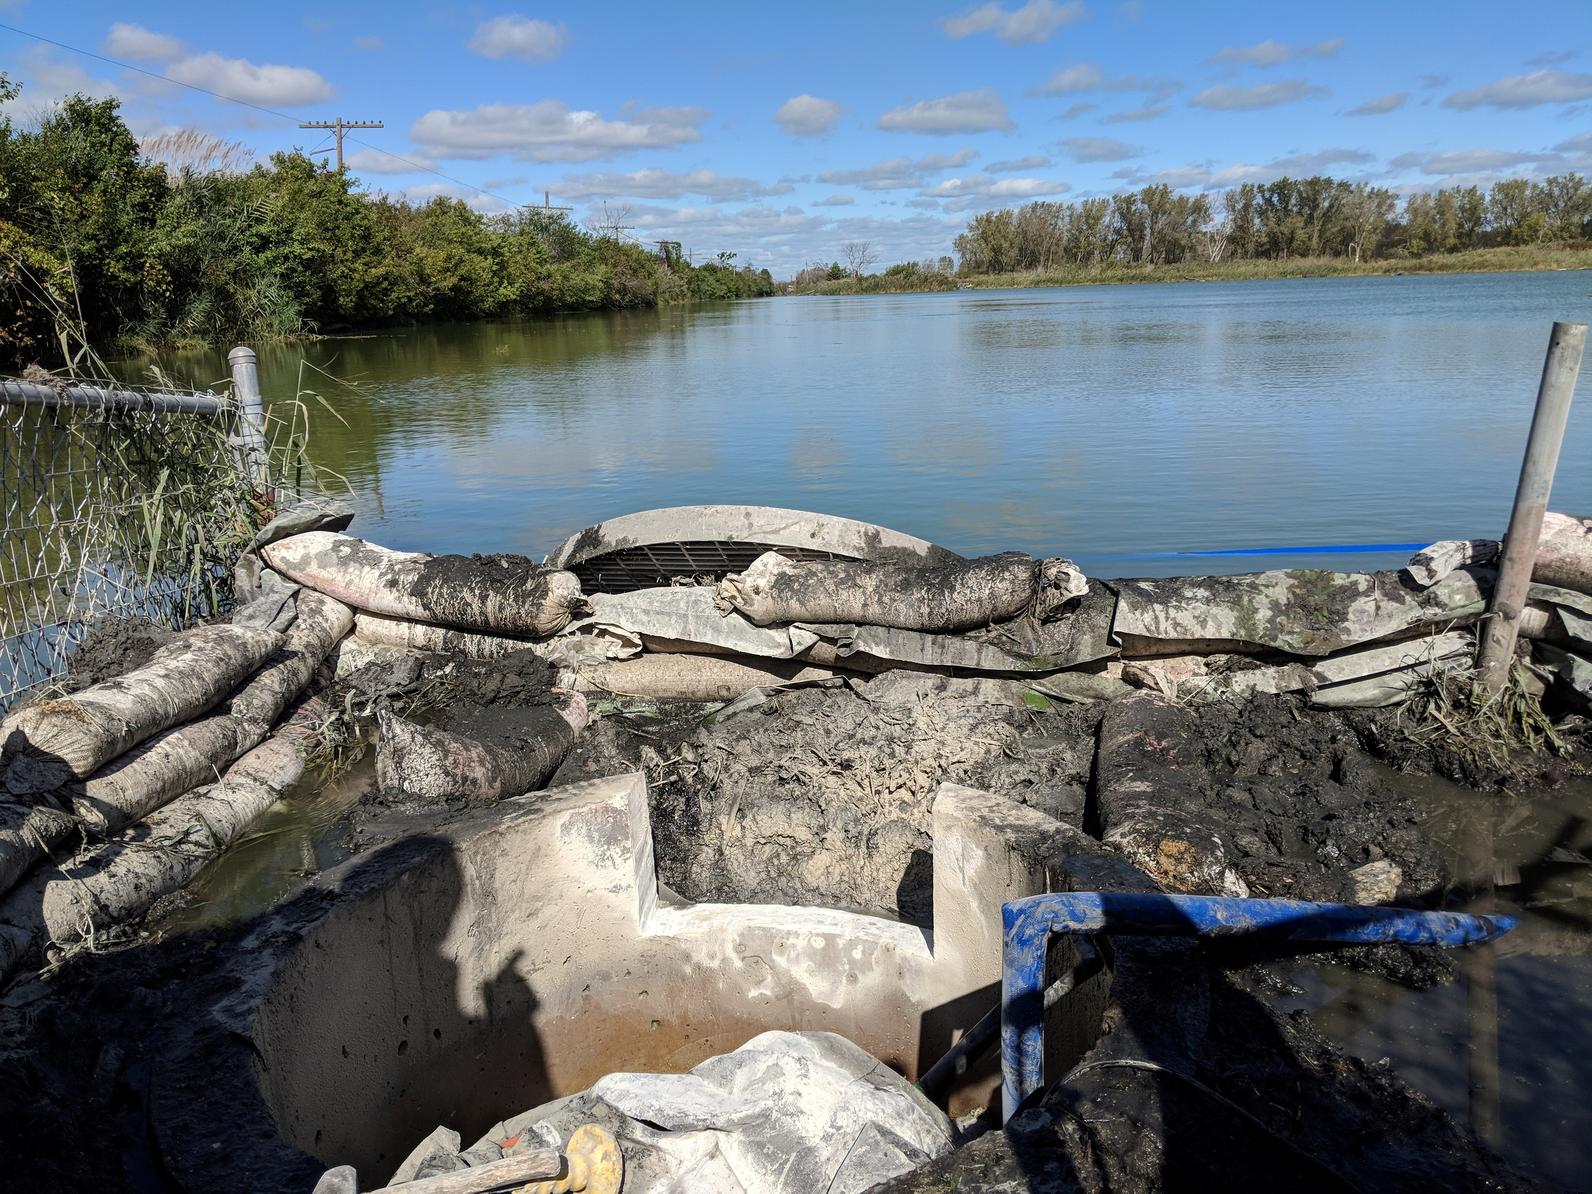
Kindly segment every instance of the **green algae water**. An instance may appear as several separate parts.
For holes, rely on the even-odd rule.
[[[513,322],[436,326],[259,348],[267,400],[291,398],[302,381],[325,399],[310,401],[313,459],[347,479],[362,510],[355,531],[398,549],[543,555],[567,535],[601,519],[652,507],[712,502],[771,504],[840,514],[912,532],[968,555],[1014,549],[1070,556],[1096,575],[1169,575],[1304,566],[1360,569],[1397,566],[1399,552],[1190,556],[1175,553],[1331,545],[1401,544],[1503,532],[1552,321],[1592,318],[1592,270],[1543,273],[1349,278],[772,299]],[[1556,509],[1592,511],[1592,401],[1572,413],[1553,499]],[[162,359],[175,376],[203,384],[227,376],[223,351]],[[306,361],[349,385],[300,367]]]

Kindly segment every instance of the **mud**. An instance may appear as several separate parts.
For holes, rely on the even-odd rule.
[[[547,614],[527,613],[531,621],[557,622],[556,630],[568,621],[569,614],[585,608],[577,593],[573,605],[556,614],[550,611],[562,607],[567,595],[561,588],[556,594],[550,580],[563,574],[522,556],[509,554],[435,555],[419,567],[409,595],[434,614],[432,621],[469,625],[481,617],[481,611],[502,600],[502,594],[512,594],[514,603],[525,611],[549,610]]]
[[[72,694],[92,685],[116,678],[147,663],[156,651],[174,637],[174,631],[142,619],[104,616],[90,624],[83,639],[68,658],[68,673],[57,682],[63,694]]]

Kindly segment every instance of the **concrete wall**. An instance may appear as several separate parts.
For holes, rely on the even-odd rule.
[[[935,801],[935,931],[833,910],[769,905],[672,905],[659,901],[644,780],[632,774],[503,802],[449,836],[451,848],[431,850],[379,882],[352,885],[277,960],[250,1023],[260,1092],[285,1142],[328,1163],[355,1163],[368,1183],[386,1176],[413,1144],[441,1122],[472,1138],[500,1118],[581,1088],[614,1070],[682,1071],[769,1028],[828,1030],[845,1035],[911,1078],[938,1057],[956,1036],[998,1001],[1000,902],[1046,888],[1033,843],[1065,828],[1041,815],[987,794],[946,785]],[[987,1065],[953,1103],[953,1110],[986,1101],[995,1069]]]

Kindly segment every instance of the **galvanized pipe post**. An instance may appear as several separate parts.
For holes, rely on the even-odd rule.
[[[1560,449],[1588,332],[1585,324],[1555,322],[1552,331],[1494,593],[1484,626],[1478,673],[1483,688],[1492,693],[1502,689],[1508,678],[1517,640],[1519,620],[1523,612]]]
[[[263,399],[260,387],[256,352],[247,346],[236,346],[228,355],[240,417],[240,432],[248,468],[256,481],[263,483],[267,480],[267,461]]]

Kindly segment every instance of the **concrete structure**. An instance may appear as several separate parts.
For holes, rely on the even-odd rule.
[[[174,1041],[155,1084],[156,1122],[166,1166],[189,1190],[283,1190],[333,1164],[354,1163],[368,1182],[385,1177],[415,1142],[440,1123],[471,1137],[505,1116],[580,1089],[613,1070],[683,1071],[770,1028],[837,1031],[914,1079],[998,999],[1001,902],[1047,889],[1046,857],[1079,833],[1037,812],[984,793],[945,784],[934,802],[934,930],[828,909],[766,905],[682,905],[657,885],[645,780],[632,774],[505,801],[448,831],[412,839],[323,875],[316,890],[269,915],[223,960],[226,997],[200,1012],[198,1027]],[[1107,980],[1103,977],[1056,1010],[1079,1022],[1053,1034],[1063,1064],[1094,1043]],[[998,1076],[992,1061],[978,1068],[952,1100],[953,1112],[989,1101]],[[212,1113],[218,1097],[229,1107],[225,1133]],[[195,1090],[195,1070],[215,1080]]]

